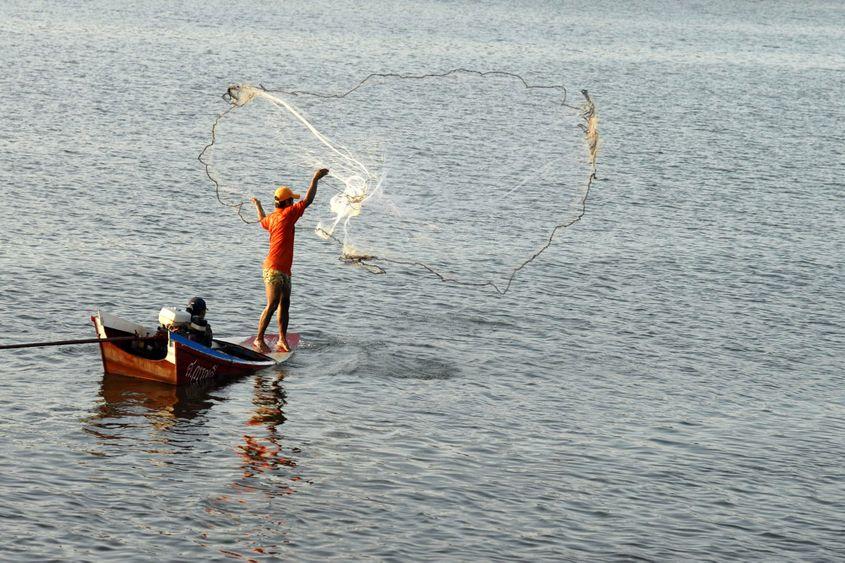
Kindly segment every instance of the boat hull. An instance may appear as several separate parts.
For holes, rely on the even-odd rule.
[[[179,380],[175,364],[165,359],[161,360],[152,360],[140,357],[124,350],[112,343],[106,342],[100,344],[104,373],[152,380],[177,385]]]
[[[179,334],[168,332],[166,356],[162,358],[149,358],[124,343],[101,342],[99,345],[105,373],[156,381],[173,385],[196,385],[243,376],[276,364],[273,359],[248,349],[227,343],[219,343],[222,349],[213,349],[191,341]],[[91,318],[100,338],[106,338],[127,332],[127,325],[122,325],[119,329],[109,325],[120,325],[114,318],[99,314]],[[150,335],[148,331],[141,336]]]

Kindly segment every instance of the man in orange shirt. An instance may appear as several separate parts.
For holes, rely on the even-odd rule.
[[[290,352],[286,337],[288,325],[291,289],[291,268],[293,260],[295,229],[295,224],[316,196],[318,181],[329,173],[329,169],[321,169],[316,171],[303,201],[294,203],[300,196],[284,185],[276,190],[274,196],[276,210],[272,213],[266,216],[258,198],[252,198],[261,226],[270,232],[270,248],[267,256],[263,263],[263,273],[267,302],[260,318],[257,337],[254,342],[255,348],[264,353],[271,351],[264,340],[264,335],[274,312],[278,309],[277,319],[280,332],[276,352]]]

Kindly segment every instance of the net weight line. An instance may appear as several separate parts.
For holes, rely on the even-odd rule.
[[[564,93],[559,105],[577,110],[581,108],[567,104],[568,90],[562,85],[540,85],[530,84],[521,76],[514,73],[502,71],[479,71],[462,68],[457,68],[441,73],[418,74],[382,73],[372,73],[363,79],[355,86],[344,92],[336,94],[325,94],[311,91],[275,89],[266,89],[262,84],[258,87],[268,92],[284,93],[290,95],[305,95],[319,98],[332,99],[338,99],[347,97],[375,78],[387,78],[405,80],[421,80],[435,78],[444,78],[460,74],[474,75],[483,78],[494,76],[512,78],[521,82],[525,89],[537,89],[558,90]]]
[[[449,276],[422,262],[348,252],[345,243],[326,230],[321,233],[324,238],[333,240],[342,246],[341,262],[356,265],[373,274],[384,274],[388,272],[380,263],[422,268],[438,278],[441,282],[468,287],[490,287],[502,297],[509,291],[518,273],[538,258],[552,245],[557,234],[580,221],[586,213],[587,203],[592,185],[597,178],[597,155],[599,140],[597,111],[594,103],[587,90],[580,90],[586,101],[579,107],[567,103],[568,90],[562,85],[531,85],[519,74],[501,71],[480,71],[458,68],[441,73],[422,74],[372,73],[344,93],[326,94],[301,90],[268,89],[259,83],[259,88],[266,92],[282,93],[295,96],[309,96],[327,99],[339,99],[347,97],[375,78],[389,78],[405,80],[417,80],[448,77],[459,74],[469,74],[481,77],[496,76],[516,79],[527,89],[556,89],[564,93],[559,105],[578,111],[582,122],[578,125],[584,134],[589,154],[589,173],[585,182],[582,196],[578,202],[578,213],[570,220],[553,226],[544,244],[512,270],[505,283],[500,285],[492,281],[478,282],[468,281]],[[240,86],[235,85],[229,87],[222,97],[231,106],[216,117],[211,129],[211,140],[198,155],[198,160],[203,164],[206,175],[215,186],[215,195],[221,205],[236,209],[238,216],[244,223],[250,224],[258,222],[245,219],[242,214],[242,209],[246,201],[231,203],[224,202],[220,195],[221,185],[212,173],[211,165],[205,158],[206,152],[216,144],[216,127],[226,115],[249,102],[240,103],[235,93]]]
[[[578,203],[579,210],[575,217],[569,221],[555,225],[552,229],[545,244],[512,270],[505,284],[501,286],[492,281],[480,282],[472,282],[450,277],[419,261],[410,261],[367,255],[356,255],[344,253],[340,259],[348,263],[359,265],[371,273],[382,274],[386,273],[385,269],[377,264],[378,262],[423,268],[438,278],[441,282],[470,287],[491,287],[501,296],[505,295],[510,289],[518,273],[535,260],[551,246],[557,233],[573,225],[582,219],[586,212],[587,202],[592,184],[597,178],[597,153],[599,136],[597,126],[597,116],[594,103],[590,97],[587,90],[581,90],[586,102],[580,109],[580,116],[584,122],[579,125],[585,135],[590,156],[590,172],[587,178],[582,197]],[[335,237],[330,237],[339,242]]]
[[[244,223],[251,224],[257,223],[259,220],[250,221],[244,218],[242,214],[242,209],[246,201],[242,201],[235,203],[228,203],[222,200],[220,193],[221,187],[219,180],[212,174],[211,164],[205,158],[206,152],[216,144],[216,130],[221,120],[228,114],[240,106],[232,104],[227,109],[219,114],[215,119],[212,125],[211,132],[211,140],[202,150],[196,159],[202,164],[206,175],[215,187],[215,195],[218,202],[224,206],[234,208],[238,216]],[[229,103],[231,102],[231,98],[227,99],[228,91],[223,95],[223,99]]]

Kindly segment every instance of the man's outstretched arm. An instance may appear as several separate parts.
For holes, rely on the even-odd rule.
[[[256,197],[250,198],[256,209],[258,220],[259,221],[263,220],[265,218],[265,214],[261,204],[259,200]]]
[[[312,179],[311,183],[309,187],[304,201],[306,207],[310,206],[316,196],[318,181],[329,173],[329,169],[323,168],[316,171]]]

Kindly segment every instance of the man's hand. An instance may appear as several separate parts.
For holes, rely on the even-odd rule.
[[[328,174],[329,174],[329,170],[327,168],[323,168],[316,171],[311,182],[306,195],[304,202],[306,207],[310,205],[313,201],[317,191],[317,185],[319,180]]]
[[[260,201],[256,197],[252,197],[251,202],[255,205],[257,216],[259,221],[263,220],[265,216],[265,213],[263,209]]]

